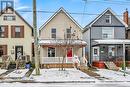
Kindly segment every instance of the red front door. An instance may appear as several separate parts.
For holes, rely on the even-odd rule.
[[[67,51],[67,57],[72,57],[72,48],[68,48]]]

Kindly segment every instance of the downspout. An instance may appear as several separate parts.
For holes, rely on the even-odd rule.
[[[90,48],[89,57],[89,64],[91,67],[92,63],[92,58],[90,57],[92,57],[91,53],[92,55],[91,45],[92,47],[91,42],[91,27],[89,27],[90,31],[90,46],[89,50]]]

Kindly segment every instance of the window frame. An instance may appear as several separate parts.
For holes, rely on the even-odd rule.
[[[56,32],[56,28],[53,28],[51,30],[51,38],[55,39],[57,37]],[[55,29],[55,33],[52,31]],[[55,35],[55,37],[52,36]]]
[[[72,29],[68,28],[66,30],[66,37],[67,39],[71,39],[72,38],[71,33],[72,33]],[[68,31],[68,30],[70,30],[69,34]],[[70,35],[70,37],[67,36]]]
[[[54,57],[56,57],[56,48],[54,47],[48,47],[47,50],[47,57],[49,57],[49,58],[54,56],[49,56],[49,48],[53,48],[55,50],[54,53],[55,51]]]
[[[111,14],[106,14],[105,17],[105,23],[110,24],[111,24]],[[107,22],[108,19],[109,22]]]
[[[15,21],[16,20],[16,16],[10,15],[5,15],[3,18],[4,21]]]
[[[21,33],[21,27],[19,26],[15,26],[15,32],[14,30],[15,34],[15,38],[21,38],[20,32]],[[18,32],[16,32],[16,28],[17,29],[20,29],[20,31]],[[19,27],[20,28],[18,28],[18,27]],[[19,34],[16,34],[17,33]],[[17,35],[18,35],[18,36],[17,37]]]
[[[102,39],[114,39],[114,27],[102,27]],[[110,31],[111,28],[111,34],[110,35],[108,31]],[[106,34],[106,37],[104,37],[104,34]],[[105,32],[105,33],[104,33]],[[110,36],[111,35],[111,36]]]
[[[0,38],[5,38],[5,28],[7,27],[3,26],[0,26],[0,29],[4,28],[4,32],[3,30],[1,31],[0,32],[2,34],[4,35],[2,37],[0,34]]]

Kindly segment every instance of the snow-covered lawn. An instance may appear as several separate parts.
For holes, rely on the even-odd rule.
[[[19,70],[15,70],[4,77],[25,77],[23,76],[27,73],[28,69],[17,69]]]
[[[35,74],[35,69],[30,77],[34,79],[36,81],[46,82],[49,81],[53,82],[56,81],[61,81],[59,82],[64,81],[95,81],[96,79],[92,77],[91,77],[84,73],[79,70],[77,70],[73,68],[71,69],[72,68],[68,69],[67,69],[64,71],[59,71],[59,69],[58,68],[54,69],[42,69],[40,70],[41,74],[42,75],[38,76],[32,75]]]
[[[43,83],[0,83],[0,87],[130,87],[130,83],[126,82],[128,83],[125,82],[121,82],[123,83],[61,83],[63,84],[59,83],[53,83],[49,84]]]
[[[130,75],[128,74],[127,73],[125,77],[123,72],[110,70],[104,69],[97,69],[100,70],[95,72],[99,74],[100,74],[101,77],[105,77],[110,79],[108,80],[117,81],[130,81]]]
[[[8,70],[2,69],[0,69],[0,74],[1,74],[7,71]]]

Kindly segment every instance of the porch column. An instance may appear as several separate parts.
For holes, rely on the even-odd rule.
[[[125,42],[123,42],[123,63],[124,75],[125,77],[125,71],[126,67],[125,60]]]
[[[83,57],[85,57],[85,47],[83,47]]]
[[[66,63],[68,63],[68,59],[67,54],[65,58]]]

